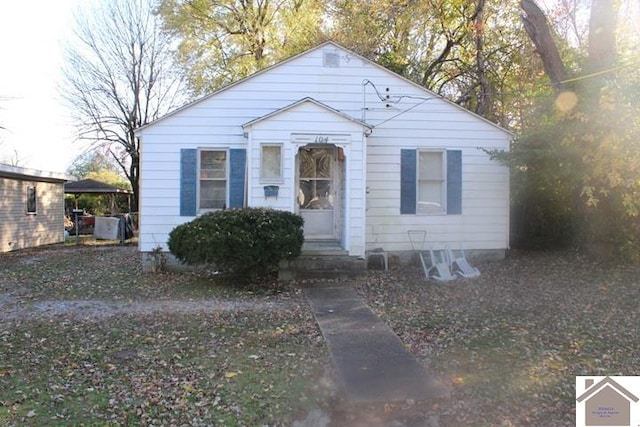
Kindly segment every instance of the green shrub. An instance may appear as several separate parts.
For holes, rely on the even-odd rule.
[[[298,215],[289,212],[260,208],[246,208],[240,209],[224,210],[208,213],[175,228],[169,234],[168,246],[172,254],[178,259],[188,264],[213,264],[219,271],[246,276],[265,276],[277,270],[280,261],[292,259],[299,256],[303,242],[303,219]]]

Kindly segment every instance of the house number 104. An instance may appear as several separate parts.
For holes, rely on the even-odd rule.
[[[319,135],[315,137],[315,143],[327,143],[329,142],[329,138],[330,137],[326,136]]]

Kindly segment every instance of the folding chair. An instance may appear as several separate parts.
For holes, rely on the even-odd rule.
[[[470,265],[465,256],[464,251],[461,243],[459,246],[460,249],[457,252],[447,247],[448,257],[449,257],[451,269],[454,273],[466,278],[474,278],[480,276],[480,271],[476,268]]]
[[[408,234],[409,238],[412,248],[418,255],[420,259],[424,274],[427,279],[429,278],[429,268],[424,258],[424,253],[423,255],[425,241],[426,241],[426,230],[408,230]]]
[[[446,249],[435,249],[430,248],[429,250],[431,262],[431,266],[429,269],[428,277],[440,281],[450,281],[456,279],[456,276],[451,271],[448,250]]]

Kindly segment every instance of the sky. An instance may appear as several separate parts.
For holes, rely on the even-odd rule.
[[[57,88],[61,80],[60,68],[63,62],[62,53],[65,41],[70,39],[72,31],[73,7],[80,0],[45,0],[17,1],[9,0],[0,2],[0,126],[6,129],[0,129],[0,162],[10,162],[17,157],[17,166],[53,172],[64,172],[76,156],[82,153],[84,147],[78,142],[74,142],[74,130],[68,110],[62,101]]]

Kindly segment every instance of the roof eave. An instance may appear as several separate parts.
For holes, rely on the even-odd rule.
[[[326,45],[332,44],[345,49],[332,41],[325,41],[312,48],[305,50],[286,59],[271,65],[263,69],[257,71],[248,76],[234,82],[228,84],[215,91],[189,103],[186,104],[159,118],[136,129],[135,133],[140,136],[139,132],[142,131],[191,107],[207,100],[252,78],[267,72],[274,68],[286,63],[290,62],[301,56],[322,48]]]
[[[242,125],[243,131],[255,124],[287,111],[305,103],[312,103],[337,115],[345,119],[370,130],[374,127],[366,123],[331,107],[311,97],[304,97],[295,102],[273,111],[267,114],[254,119]]]
[[[483,121],[508,135],[510,139],[514,137],[515,133],[499,125],[476,113],[463,107],[448,99],[387,68],[333,41],[329,40],[321,43],[314,47],[306,50],[274,64],[235,82],[233,82],[215,91],[181,107],[164,116],[136,129],[135,132],[140,137],[140,132],[158,123],[175,115],[182,111],[207,100],[222,92],[241,84],[247,80],[267,72],[274,68],[292,61],[302,56],[322,48],[328,45],[332,45],[340,49],[347,51],[360,59],[371,65],[394,75],[411,85],[446,103]]]
[[[0,164],[0,177],[13,178],[11,179],[34,180],[43,182],[62,183],[70,180],[70,177],[62,173],[45,171],[14,166],[4,164]]]

